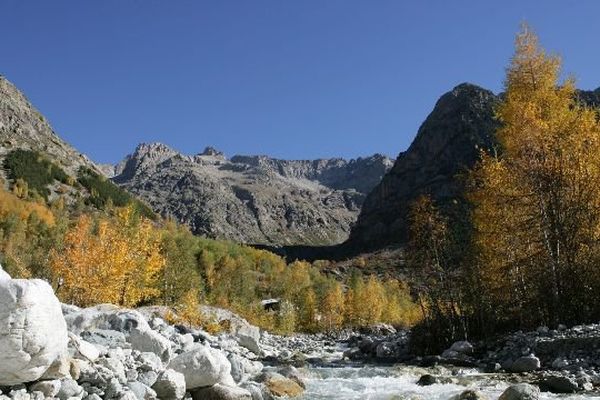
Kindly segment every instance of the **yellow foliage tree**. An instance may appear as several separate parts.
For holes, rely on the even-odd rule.
[[[345,310],[345,301],[344,292],[341,284],[337,282],[333,282],[325,293],[324,297],[321,304],[321,322],[327,331],[332,331],[336,330],[343,326]]]
[[[65,248],[61,252],[53,250],[51,254],[50,266],[58,286],[58,292],[63,300],[84,306],[102,303],[112,303],[124,306],[133,306],[160,294],[157,284],[158,275],[166,262],[160,252],[160,238],[150,222],[137,216],[131,207],[117,210],[117,215],[111,219],[102,219],[95,224],[89,216],[83,215],[77,221],[74,227],[67,232],[64,242]]]
[[[507,72],[505,96],[496,113],[502,125],[497,134],[499,145],[498,154],[485,154],[472,175],[470,199],[474,205],[473,218],[479,261],[478,277],[489,310],[496,318],[516,320],[522,325],[574,321],[591,317],[585,304],[595,297],[600,280],[598,271],[600,228],[600,128],[596,111],[582,105],[578,102],[573,79],[559,83],[560,61],[557,56],[548,56],[539,46],[537,38],[526,25],[516,38],[516,50]]]

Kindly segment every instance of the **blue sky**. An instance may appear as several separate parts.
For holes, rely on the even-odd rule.
[[[0,72],[20,87],[50,121],[61,136],[98,162],[117,162],[140,142],[161,141],[192,155],[210,144],[228,154],[267,154],[283,158],[354,157],[379,152],[394,156],[407,147],[439,96],[465,80],[499,92],[519,22],[526,19],[540,35],[543,46],[564,56],[564,70],[575,75],[580,87],[590,89],[600,86],[600,54],[597,45],[600,34],[600,1],[514,1],[256,0],[173,1],[139,0],[68,1],[62,0],[4,0],[0,1],[1,33]]]

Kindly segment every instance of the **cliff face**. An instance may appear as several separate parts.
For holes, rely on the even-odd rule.
[[[330,245],[342,242],[347,238],[351,225],[355,220],[367,192],[375,186],[392,164],[390,159],[380,155],[348,161],[341,159],[303,160],[294,161],[273,159],[265,156],[235,156],[230,159],[211,147],[194,156],[184,155],[162,144],[155,143],[141,145],[115,168],[114,181],[147,202],[155,211],[189,225],[194,233],[210,237],[228,239],[245,243],[279,246],[286,245]]]
[[[388,246],[398,246],[406,243],[408,226],[408,211],[411,203],[421,194],[429,194],[441,204],[460,199],[464,189],[460,175],[472,166],[478,160],[480,149],[489,149],[495,144],[495,132],[499,123],[494,118],[494,107],[502,97],[473,84],[463,83],[445,94],[438,100],[433,110],[421,126],[411,146],[397,158],[392,168],[367,197],[356,223],[351,230],[350,237],[343,247],[348,252],[379,249]],[[593,91],[578,91],[578,97],[581,102],[596,107],[600,105],[600,88]]]
[[[75,175],[80,166],[84,166],[97,170],[95,164],[84,155],[76,150],[64,141],[56,134],[43,115],[39,113],[27,99],[11,82],[0,75],[0,163],[7,153],[15,149],[33,150],[42,153],[71,175]]]
[[[380,248],[384,246],[403,243],[407,236],[407,212],[412,201],[422,194],[428,194],[440,201],[450,200],[460,195],[463,189],[457,176],[475,163],[481,148],[490,148],[494,142],[494,134],[497,124],[493,117],[493,107],[500,98],[491,92],[471,84],[461,84],[441,97],[430,114],[420,128],[411,146],[397,158],[392,168],[368,196],[365,201],[357,221],[351,232],[349,244],[366,249]]]

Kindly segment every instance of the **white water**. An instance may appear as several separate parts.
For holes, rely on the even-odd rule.
[[[350,367],[338,368],[307,368],[301,370],[307,378],[307,388],[301,400],[310,400],[341,399],[352,400],[410,400],[412,396],[427,400],[446,400],[468,389],[476,389],[487,395],[490,400],[497,399],[510,384],[500,381],[494,381],[482,374],[478,374],[473,371],[466,371],[464,375],[457,377],[463,384],[436,384],[428,386],[420,386],[415,383],[424,370],[407,367],[367,367],[357,368]],[[570,399],[600,400],[600,395],[589,396],[577,395],[555,395],[543,392],[541,399]]]

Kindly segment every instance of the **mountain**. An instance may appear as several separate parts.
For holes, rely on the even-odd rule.
[[[355,159],[281,160],[263,156],[234,156],[229,159],[216,149],[208,147],[202,153],[192,156],[184,155],[160,143],[140,145],[115,168],[113,181],[145,201],[157,212],[189,225],[195,234],[247,243],[273,246],[294,245],[332,245],[346,240],[366,195],[379,181],[392,164],[390,159],[381,155]]]
[[[21,197],[35,200],[51,202],[61,197],[67,206],[77,206],[78,210],[83,205],[95,209],[103,209],[110,204],[119,206],[132,205],[146,216],[154,218],[154,213],[144,204],[135,199],[103,176],[110,172],[105,166],[100,167],[60,138],[54,131],[46,119],[28,100],[23,93],[4,77],[0,76],[0,188],[11,189]]]
[[[459,176],[473,166],[477,160],[481,149],[491,149],[495,142],[495,134],[498,124],[494,117],[494,107],[501,99],[502,94],[496,95],[490,91],[469,83],[463,83],[440,97],[432,111],[421,126],[414,140],[408,149],[399,155],[393,166],[380,182],[368,195],[356,223],[352,228],[349,239],[342,247],[344,254],[381,249],[388,246],[396,247],[403,244],[407,241],[408,219],[408,211],[411,203],[421,194],[429,194],[442,205],[461,199],[463,191],[463,185]],[[600,106],[600,88],[593,91],[578,91],[578,97],[582,102],[591,106]]]
[[[54,131],[44,116],[34,108],[22,92],[4,77],[0,75],[0,162],[11,151],[15,149],[30,150],[42,153],[49,159],[63,169],[69,174],[74,176],[80,167],[86,167],[97,171],[96,165],[88,158],[61,139]]]

